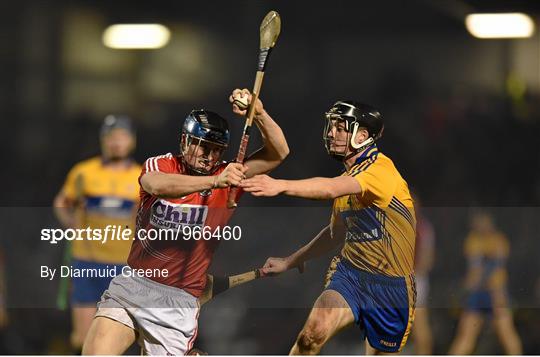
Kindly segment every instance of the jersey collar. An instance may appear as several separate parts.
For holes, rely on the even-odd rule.
[[[373,145],[368,146],[362,153],[355,161],[355,165],[361,164],[363,162],[373,157],[379,153],[378,148],[376,144],[371,144]]]
[[[125,166],[125,168],[129,168],[135,164],[135,161],[130,157],[128,157],[122,160]],[[108,166],[111,162],[109,159],[107,159],[103,156],[100,157],[101,165],[104,167]]]

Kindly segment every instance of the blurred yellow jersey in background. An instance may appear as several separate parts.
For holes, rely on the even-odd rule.
[[[415,240],[416,234],[416,221],[413,203],[407,184],[388,157],[378,151],[377,147],[373,146],[365,151],[357,160],[355,164],[343,175],[354,177],[360,184],[362,188],[362,193],[354,195],[347,195],[335,199],[333,209],[332,222],[340,215],[346,228],[346,235],[345,242],[341,255],[355,267],[372,273],[390,276],[406,277],[413,273]]]
[[[134,219],[139,197],[139,187],[138,180],[141,170],[141,166],[134,162],[124,169],[112,169],[104,164],[102,157],[96,157],[81,162],[74,166],[69,173],[62,189],[65,195],[70,199],[79,203],[79,228],[105,229],[108,225],[115,226],[127,227],[134,231]],[[117,264],[126,264],[127,256],[132,243],[132,240],[108,240],[104,243],[99,240],[72,240],[72,258],[93,262]]]
[[[478,269],[478,277],[475,281],[475,286],[470,288],[493,290],[501,289],[506,287],[507,279],[506,261],[509,255],[510,249],[510,245],[505,235],[497,231],[490,233],[480,233],[472,230],[467,237],[465,241],[465,254],[469,261],[470,266],[474,269]]]

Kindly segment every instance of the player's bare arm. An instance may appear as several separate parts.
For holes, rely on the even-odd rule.
[[[224,188],[233,185],[238,185],[243,178],[249,166],[236,163],[230,163],[221,174],[213,176],[197,176],[178,174],[170,174],[158,172],[148,172],[141,177],[141,185],[145,191],[155,196],[173,198],[182,197],[195,192],[198,192],[214,188]]]
[[[287,180],[275,179],[267,175],[258,175],[249,179],[243,180],[240,185],[246,192],[250,192],[255,196],[260,196],[269,197],[281,194],[309,199],[322,200],[334,199],[341,196],[351,194],[357,194],[362,192],[360,184],[353,177],[347,176],[341,176],[330,178],[317,177],[313,178],[298,180]]]
[[[332,178],[326,178],[318,177],[300,180],[277,180],[265,175],[258,175],[242,182],[241,186],[246,192],[250,192],[255,196],[264,196],[268,197],[283,194],[302,198],[322,200],[334,199],[341,196],[362,193],[362,188],[356,179],[349,176],[340,176]],[[325,130],[325,145],[330,154],[344,163],[348,170],[362,154],[376,139],[382,130],[382,121],[377,130],[370,132],[367,127],[372,125],[366,122],[361,125],[357,122],[353,131],[349,130],[349,123],[334,112],[330,111],[327,115],[327,126]],[[338,102],[338,107],[343,106],[347,108],[351,105]],[[376,114],[372,120],[378,121]]]
[[[263,142],[263,146],[248,157],[246,163],[249,168],[246,173],[247,178],[255,175],[268,172],[275,168],[286,158],[289,153],[289,148],[285,137],[282,130],[266,111],[261,100],[257,99],[255,106],[255,113],[254,120],[261,134]],[[247,106],[251,103],[252,95],[248,89],[235,89],[229,98],[234,113],[243,116],[247,115]]]
[[[325,227],[308,243],[289,256],[284,258],[280,258],[272,257],[268,258],[263,268],[263,272],[266,274],[279,274],[294,268],[298,268],[302,273],[305,262],[312,259],[320,256],[343,244],[345,236],[345,230],[341,219],[336,219],[332,224]]]

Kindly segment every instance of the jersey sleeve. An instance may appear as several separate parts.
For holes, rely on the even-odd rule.
[[[142,166],[141,173],[138,178],[139,184],[141,179],[146,173],[150,172],[175,173],[175,161],[172,155],[173,154],[169,154],[153,157],[147,159]]]
[[[63,194],[70,200],[75,200],[82,196],[84,192],[84,180],[83,171],[80,164],[77,164],[70,170],[63,185],[62,190]]]
[[[172,154],[169,154],[148,158],[143,165],[142,170],[142,174],[149,172],[155,172],[170,173],[175,172],[175,161],[173,158]]]
[[[389,204],[395,192],[398,181],[398,178],[392,166],[386,163],[376,161],[365,170],[352,175],[360,184],[362,191],[360,195],[363,202],[368,205],[374,204],[379,207],[387,207]]]

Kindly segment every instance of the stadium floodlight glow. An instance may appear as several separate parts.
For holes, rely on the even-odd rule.
[[[466,27],[470,34],[478,38],[484,39],[507,38],[526,38],[531,37],[535,29],[534,23],[530,17],[523,13],[479,13],[475,14],[468,14],[465,20]]]
[[[110,26],[104,31],[102,39],[105,46],[116,49],[157,49],[165,46],[168,42],[170,38],[170,31],[164,26],[160,24],[115,24]]]

